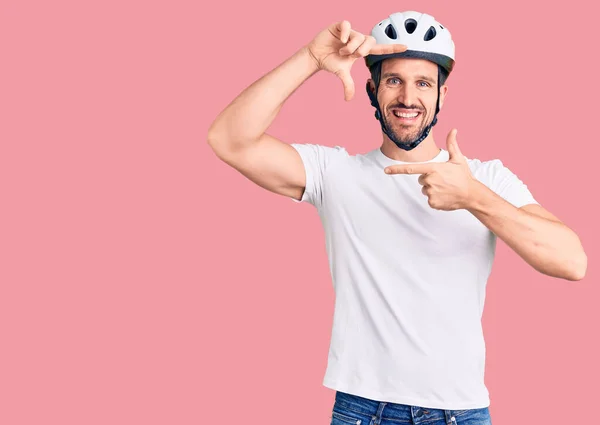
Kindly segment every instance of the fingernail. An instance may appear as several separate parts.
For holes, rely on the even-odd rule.
[[[390,172],[390,170],[386,168],[385,170],[384,170],[386,174],[389,174]]]

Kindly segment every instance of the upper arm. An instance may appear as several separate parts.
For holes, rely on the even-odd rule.
[[[552,221],[561,222],[559,219],[543,207],[537,202],[524,182],[514,173],[509,169],[499,160],[493,160],[490,164],[493,183],[492,184],[494,190],[506,200],[518,208],[529,213],[539,216]]]
[[[528,187],[519,177],[503,164],[501,160],[497,159],[488,162],[487,172],[488,174],[487,178],[489,182],[489,186],[493,191],[516,207],[520,208],[528,205],[539,204],[530,191]]]
[[[213,148],[219,157],[254,183],[272,192],[298,200],[302,198],[306,182],[305,169],[299,153],[290,145],[276,138],[265,133],[258,141],[246,145],[239,149],[220,152]]]

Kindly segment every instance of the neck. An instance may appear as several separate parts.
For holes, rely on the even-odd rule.
[[[417,147],[409,151],[404,150],[400,148],[392,141],[391,141],[387,135],[383,134],[383,143],[380,148],[383,154],[392,159],[407,162],[422,162],[430,160],[439,154],[440,149],[434,141],[432,132],[430,132],[426,139],[421,142]]]

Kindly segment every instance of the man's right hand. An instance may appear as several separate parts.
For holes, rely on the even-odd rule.
[[[308,52],[315,61],[319,69],[325,70],[334,74],[340,78],[344,86],[345,100],[350,100],[354,96],[355,90],[354,83],[350,73],[353,63],[360,58],[372,54],[382,54],[399,53],[407,50],[407,45],[396,44],[377,45],[374,37],[365,35],[352,29],[348,21],[344,20],[333,24],[319,33],[306,47]]]

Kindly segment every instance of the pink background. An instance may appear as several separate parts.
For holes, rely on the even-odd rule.
[[[551,278],[535,271],[499,240],[496,262],[489,283],[483,322],[487,346],[486,383],[490,391],[493,424],[600,423],[597,405],[599,375],[597,254],[599,249],[596,198],[598,193],[597,76],[597,10],[591,1],[575,0],[558,6],[522,1],[485,2],[383,1],[378,2],[268,1],[239,2],[131,1],[11,1],[0,5],[0,141],[1,234],[0,293],[0,424],[328,424],[335,392],[321,385],[327,358],[334,300],[319,217],[311,204],[298,204],[258,187],[216,158],[206,143],[207,128],[220,111],[247,86],[287,58],[329,24],[345,18],[363,33],[392,12],[414,9],[432,14],[452,32],[457,46],[457,65],[448,82],[450,89],[434,135],[440,147],[452,127],[459,128],[458,141],[465,156],[484,160],[499,158],[527,184],[537,199],[580,235],[589,259],[588,274],[580,283]],[[368,73],[361,60],[353,68],[357,96],[346,104],[341,83],[333,74],[318,73],[293,94],[268,132],[286,141],[344,146],[352,153],[365,152],[381,144],[381,132],[363,87]]]

